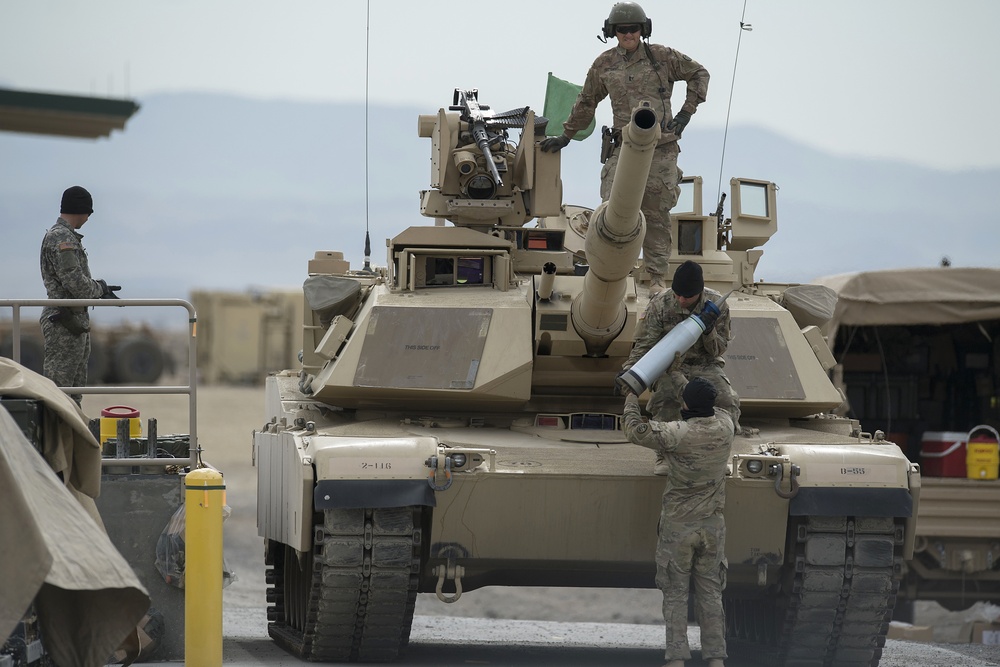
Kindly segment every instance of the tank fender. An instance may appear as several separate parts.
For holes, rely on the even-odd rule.
[[[775,448],[801,468],[798,493],[789,502],[789,514],[799,516],[872,516],[909,518],[914,515],[914,498],[911,492],[911,464],[895,444],[862,444],[855,445],[779,445]]]
[[[381,437],[333,436],[317,433],[302,436],[302,443],[313,460],[315,470],[314,509],[374,507],[378,508],[416,505],[435,506],[434,490],[428,483],[428,469],[425,464],[426,459],[437,455],[439,443],[435,437],[425,436]]]

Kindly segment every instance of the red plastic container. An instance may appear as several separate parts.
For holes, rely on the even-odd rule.
[[[968,434],[964,432],[924,432],[922,437],[920,457],[921,461],[921,474],[930,477],[967,477],[966,457],[966,442]]]

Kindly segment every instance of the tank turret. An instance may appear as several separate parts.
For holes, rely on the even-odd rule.
[[[641,251],[645,223],[639,208],[660,130],[657,116],[648,103],[638,106],[623,133],[623,145],[611,196],[589,216],[583,257],[576,261],[561,232],[523,227],[532,214],[563,215],[561,208],[549,202],[561,189],[557,158],[538,150],[534,127],[540,123],[527,108],[490,116],[471,91],[457,91],[453,111],[422,117],[418,133],[432,139],[432,181],[438,186],[421,194],[421,214],[454,224],[412,227],[390,240],[386,277],[314,275],[308,279],[303,389],[315,398],[344,407],[439,406],[459,400],[490,410],[519,409],[533,400],[541,406],[560,409],[574,394],[590,393],[592,406],[608,410],[618,401],[611,390],[613,378],[632,343],[630,323],[634,323],[639,305],[631,277]],[[506,128],[520,123],[521,140],[516,146],[508,139]],[[526,301],[520,287],[533,279],[539,284]],[[576,364],[579,356],[594,358],[592,364]],[[336,350],[328,338],[337,330]],[[557,376],[549,378],[549,367],[559,368]]]

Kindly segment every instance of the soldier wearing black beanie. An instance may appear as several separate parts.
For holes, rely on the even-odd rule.
[[[119,298],[113,293],[120,288],[92,278],[87,255],[82,243],[83,236],[79,231],[93,212],[93,200],[91,194],[82,186],[72,186],[63,192],[60,204],[60,216],[43,238],[40,255],[41,275],[48,299],[78,299]],[[87,367],[91,349],[89,333],[90,321],[87,308],[82,306],[45,306],[40,319],[45,348],[43,374],[60,387],[87,387]],[[74,393],[72,397],[78,404],[82,404],[82,394]]]
[[[715,387],[714,406],[727,411],[739,429],[739,398],[724,373],[725,355],[731,335],[731,322],[728,308],[719,292],[706,286],[703,268],[698,262],[688,260],[681,263],[674,272],[670,288],[651,298],[640,320],[632,350],[621,370],[626,371],[676,327],[693,315],[698,315],[704,327],[702,335],[654,382],[647,410],[655,420],[665,422],[681,420],[685,387],[696,377],[704,378]],[[705,312],[708,300],[717,305],[720,313],[716,318]],[[657,475],[662,473],[662,459],[658,458],[653,470]]]
[[[689,259],[679,266],[676,270],[672,280],[671,288],[674,293],[685,298],[690,298],[699,295],[704,289],[704,281],[702,267]]]
[[[716,389],[709,381],[702,377],[694,377],[688,382],[683,391],[682,396],[684,405],[681,409],[682,418],[686,420],[696,417],[710,417],[714,415],[714,405],[718,393]]]
[[[93,200],[91,194],[84,188],[80,186],[72,186],[64,191],[61,201],[60,213],[73,214],[93,214]]]

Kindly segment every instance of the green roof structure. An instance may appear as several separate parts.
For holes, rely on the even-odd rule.
[[[18,91],[0,88],[0,131],[16,132],[85,138],[108,137],[115,130],[123,130],[126,122],[140,109],[139,105],[131,100],[125,100]]]

